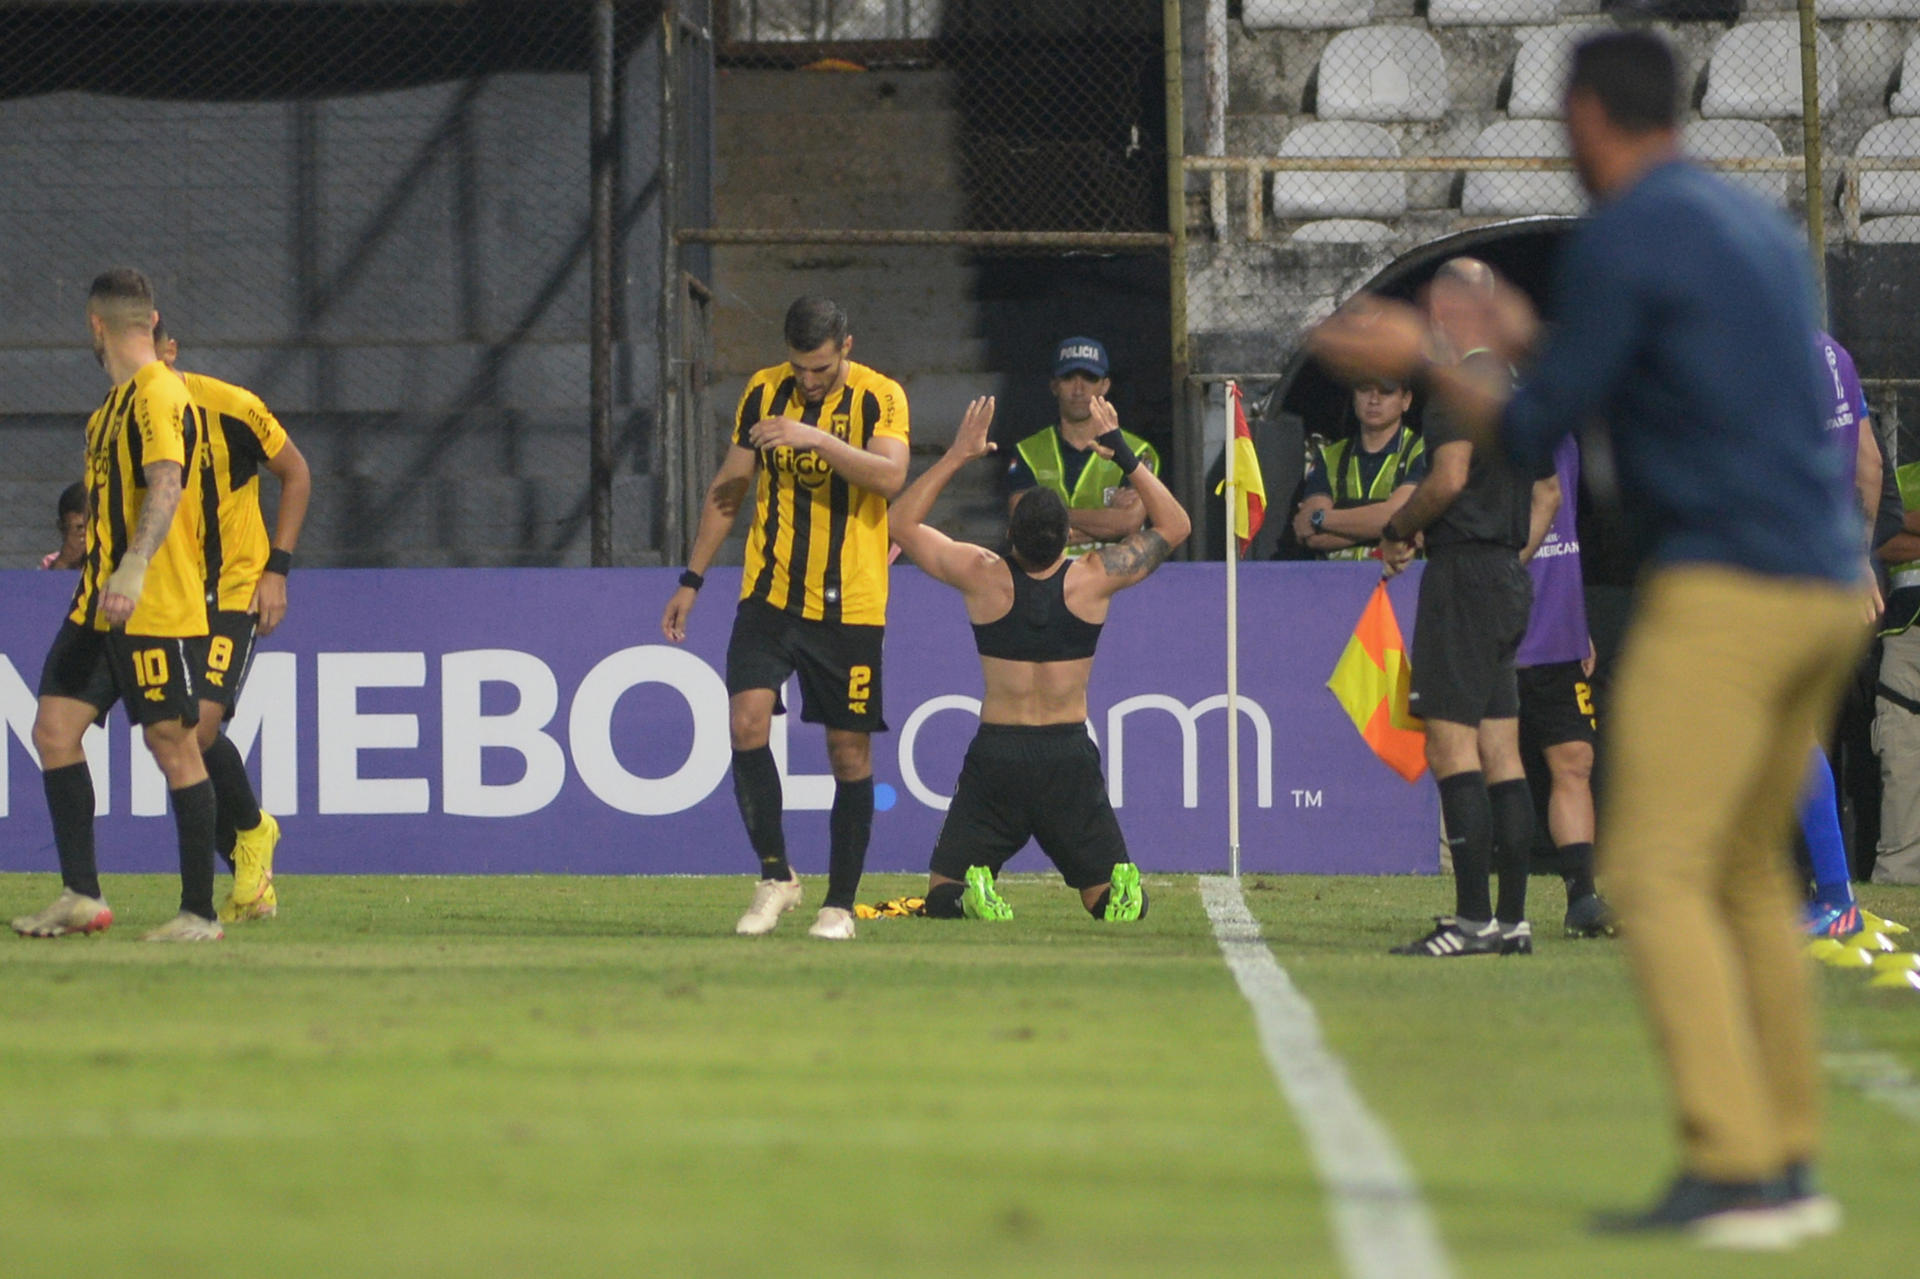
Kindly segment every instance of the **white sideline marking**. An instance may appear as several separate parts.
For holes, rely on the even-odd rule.
[[[1326,1045],[1313,1009],[1272,954],[1235,881],[1223,876],[1201,876],[1201,897],[1223,955],[1254,1015],[1263,1052],[1304,1133],[1321,1181],[1328,1191],[1329,1214],[1347,1274],[1355,1279],[1446,1279],[1453,1274],[1441,1240],[1410,1171],[1386,1129],[1365,1107],[1339,1058]]]
[[[1857,1051],[1830,1051],[1824,1057],[1829,1070],[1843,1082],[1868,1098],[1889,1108],[1910,1121],[1920,1124],[1920,1083],[1899,1059],[1885,1052],[1861,1050]]]

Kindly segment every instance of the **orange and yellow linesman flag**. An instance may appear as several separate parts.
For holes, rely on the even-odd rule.
[[[1244,557],[1255,535],[1263,524],[1266,504],[1266,490],[1253,438],[1244,410],[1241,392],[1237,383],[1229,382],[1227,386],[1233,421],[1233,490],[1228,499],[1240,556]]]
[[[1408,713],[1411,664],[1384,581],[1377,584],[1327,685],[1373,751],[1406,780],[1412,783],[1425,769],[1423,724]]]

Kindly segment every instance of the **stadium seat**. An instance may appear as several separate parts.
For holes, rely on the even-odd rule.
[[[1403,173],[1345,173],[1321,171],[1276,172],[1272,179],[1273,212],[1281,218],[1308,217],[1391,218],[1403,215],[1407,206],[1406,178]],[[1303,124],[1284,139],[1278,154],[1283,157],[1400,157],[1399,145],[1386,129],[1376,124],[1342,121]]]
[[[1802,115],[1800,40],[1799,23],[1794,20],[1767,20],[1740,24],[1727,31],[1715,47],[1709,61],[1707,89],[1699,112],[1708,118],[1780,119]],[[1834,46],[1824,32],[1817,35],[1820,107],[1823,113],[1834,110],[1838,95]]]
[[[1328,43],[1318,65],[1317,115],[1326,120],[1397,121],[1426,121],[1442,119],[1450,103],[1446,60],[1435,38],[1418,27],[1366,27],[1341,32]]]
[[[1920,39],[1908,46],[1901,65],[1898,90],[1892,94],[1888,105],[1892,114],[1898,116],[1920,115]]]
[[[1859,175],[1861,212],[1868,215],[1885,214],[1920,214],[1920,172],[1879,171],[1867,170]],[[1855,147],[1854,156],[1920,157],[1920,118],[1903,118],[1882,122],[1869,128]]]
[[[1572,171],[1516,172],[1470,172],[1465,175],[1461,212],[1469,216],[1513,216],[1537,214],[1578,214],[1585,210],[1585,201]],[[1504,120],[1488,126],[1475,139],[1468,153],[1475,156],[1525,157],[1562,157],[1568,153],[1563,127],[1556,120]]]
[[[1559,119],[1561,112],[1561,100],[1570,64],[1572,48],[1582,39],[1611,28],[1581,25],[1547,28],[1530,33],[1523,37],[1514,62],[1508,112],[1511,118]]]
[[[1247,28],[1256,30],[1275,29],[1342,29],[1367,25],[1373,18],[1373,0],[1243,0],[1242,21]]]
[[[1683,147],[1687,154],[1702,159],[1748,157],[1780,157],[1785,154],[1783,144],[1772,128],[1761,120],[1699,120],[1686,126]],[[1789,176],[1786,172],[1741,173],[1725,171],[1724,176],[1762,198],[1783,206],[1786,202]]]
[[[1429,0],[1428,20],[1432,26],[1495,26],[1552,23],[1557,15],[1556,0]]]
[[[1820,20],[1846,19],[1920,19],[1920,0],[1816,0],[1816,14]]]
[[[1381,244],[1392,240],[1396,233],[1390,226],[1380,222],[1362,219],[1338,218],[1305,223],[1292,233],[1290,240],[1295,243]]]
[[[1857,242],[1872,244],[1899,243],[1920,243],[1920,216],[1903,215],[1865,220],[1861,224]]]

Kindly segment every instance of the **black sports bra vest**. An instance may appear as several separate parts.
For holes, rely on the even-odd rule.
[[[1070,563],[1044,579],[1035,579],[1008,560],[1007,565],[1014,587],[1014,602],[1006,615],[990,623],[973,625],[977,649],[982,656],[1025,662],[1067,661],[1093,657],[1102,627],[1073,615],[1064,602],[1064,583]]]

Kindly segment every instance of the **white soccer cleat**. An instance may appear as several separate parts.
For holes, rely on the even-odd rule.
[[[830,940],[850,940],[856,938],[856,929],[854,917],[850,911],[836,907],[823,907],[818,913],[815,923],[808,930],[808,936]]]
[[[182,911],[165,924],[145,934],[142,940],[154,942],[201,942],[218,941],[224,939],[224,932],[219,923],[186,911]]]
[[[772,932],[782,915],[796,908],[802,900],[801,884],[797,876],[785,881],[758,880],[750,906],[736,923],[735,932],[744,936],[759,936]]]
[[[10,923],[14,931],[24,937],[49,938],[72,934],[86,934],[103,931],[113,923],[113,913],[104,901],[64,888],[59,897],[47,908],[37,913],[15,918]]]

